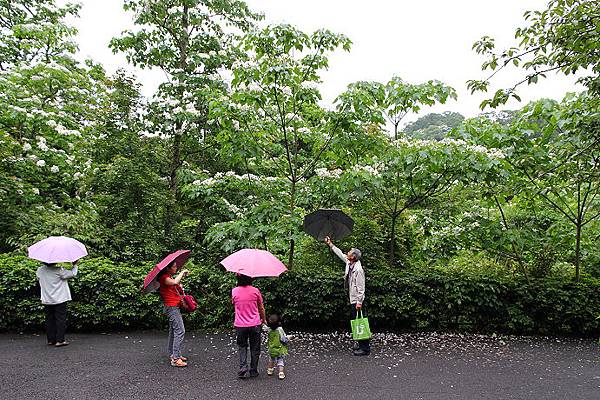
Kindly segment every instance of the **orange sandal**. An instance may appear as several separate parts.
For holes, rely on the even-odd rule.
[[[178,358],[185,362],[189,361],[188,360],[188,358],[183,356],[181,356]],[[175,360],[175,358],[171,357],[170,358],[171,361]]]
[[[178,359],[172,359],[171,362],[171,366],[176,367],[187,367],[187,363],[180,358]]]

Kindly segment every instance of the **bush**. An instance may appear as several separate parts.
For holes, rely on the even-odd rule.
[[[455,330],[475,332],[497,332],[521,334],[599,335],[600,320],[596,319],[600,305],[600,281],[589,277],[579,282],[563,279],[539,279],[530,284],[523,280],[482,271],[440,267],[408,272],[393,269],[367,270],[367,293],[366,310],[375,331],[400,330]],[[140,290],[144,276],[153,266],[149,263],[115,264],[108,259],[94,258],[81,260],[78,276],[70,282],[73,300],[69,307],[69,325],[72,330],[102,330],[164,328],[167,324],[158,294],[143,296]],[[348,328],[348,314],[347,295],[343,287],[343,266],[339,261],[319,268],[298,266],[278,279],[258,279],[257,285],[263,293],[268,312],[281,312],[290,328],[315,329]],[[39,330],[43,324],[43,307],[40,303],[35,273],[38,263],[21,256],[0,255],[0,330]],[[235,277],[218,266],[202,266],[188,263],[191,273],[185,288],[199,300],[199,311],[185,317],[188,329],[209,329],[230,327],[233,319],[233,308],[229,300]]]

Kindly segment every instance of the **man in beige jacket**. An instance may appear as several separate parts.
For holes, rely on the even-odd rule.
[[[325,242],[333,251],[345,264],[345,286],[349,291],[349,298],[351,306],[351,319],[356,319],[358,311],[362,309],[365,297],[365,276],[360,259],[361,257],[361,251],[353,247],[346,255],[337,247],[333,243],[329,237],[325,237]],[[358,341],[357,346],[352,349],[355,356],[364,356],[370,354],[370,339]]]

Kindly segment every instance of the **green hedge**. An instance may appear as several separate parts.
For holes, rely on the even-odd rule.
[[[589,278],[577,283],[565,280],[538,280],[530,285],[523,281],[489,274],[433,268],[418,272],[406,272],[384,269],[367,272],[367,310],[374,330],[454,330],[476,332],[499,332],[521,334],[552,334],[599,335],[600,320],[596,319],[600,306],[600,281]],[[139,290],[144,277],[152,264],[115,264],[108,259],[92,258],[81,260],[78,276],[70,284],[74,300],[69,307],[69,325],[71,330],[100,331],[131,329],[164,328],[166,324],[158,294],[143,296]],[[342,284],[342,265],[334,264],[317,268],[296,267],[279,279],[261,279],[256,283],[263,293],[268,312],[283,313],[288,327],[309,329],[346,328],[348,324],[347,298]],[[21,256],[0,255],[0,330],[39,330],[43,323],[43,313],[35,273],[38,263]],[[192,273],[185,287],[199,299],[199,311],[185,318],[188,329],[210,329],[231,326],[233,311],[230,301],[230,291],[234,284],[234,277],[217,266],[201,266],[189,263]]]

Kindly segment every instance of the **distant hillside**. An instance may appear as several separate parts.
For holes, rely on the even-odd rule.
[[[411,123],[407,124],[403,131],[405,133],[409,136],[414,138],[440,140],[446,136],[447,132],[461,124],[465,117],[459,113],[447,111],[441,114],[437,113],[431,113],[424,116]]]

